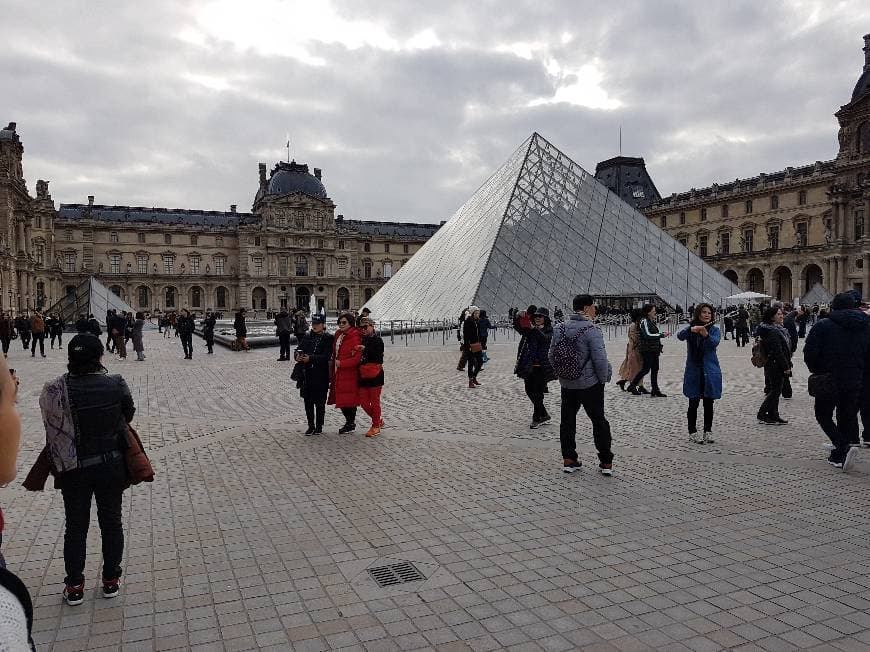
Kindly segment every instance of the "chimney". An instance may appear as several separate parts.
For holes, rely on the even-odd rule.
[[[259,163],[259,182],[261,187],[265,187],[266,183],[266,163]]]
[[[230,204],[230,212],[234,214],[237,212],[237,206],[236,204],[232,204],[231,206]]]
[[[8,130],[14,132],[16,131],[17,123],[15,122],[9,122],[7,128],[6,126],[6,130]],[[866,39],[868,37],[865,37],[865,41]]]
[[[865,60],[864,71],[870,70],[870,33],[863,36],[864,42],[864,46],[863,50],[865,54]],[[10,123],[13,125],[15,123]]]
[[[88,198],[88,206],[93,206],[94,204],[94,197],[93,195],[89,195]]]
[[[321,180],[322,174],[322,172],[320,168],[315,167],[314,170],[314,176],[319,180]]]

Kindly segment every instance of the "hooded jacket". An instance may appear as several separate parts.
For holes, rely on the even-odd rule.
[[[836,386],[840,389],[859,389],[870,368],[870,317],[858,309],[832,310],[828,317],[818,321],[807,336],[804,349],[804,359],[811,373],[832,373]]]
[[[767,362],[766,367],[776,367],[781,373],[792,368],[791,357],[791,344],[788,334],[784,328],[778,328],[772,324],[762,323],[756,328],[756,334],[762,341],[767,358]]]
[[[576,354],[582,365],[582,371],[580,377],[576,379],[559,378],[561,387],[571,389],[585,389],[598,384],[606,384],[611,380],[612,368],[607,358],[602,331],[584,315],[574,313],[567,321],[554,328],[548,354],[549,363],[553,366],[554,358],[554,351],[563,337],[572,338],[577,336],[576,347]]]

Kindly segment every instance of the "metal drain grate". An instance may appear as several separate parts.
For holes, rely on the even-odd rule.
[[[425,580],[426,578],[411,562],[402,562],[395,564],[387,565],[368,569],[369,574],[381,588],[399,584]]]

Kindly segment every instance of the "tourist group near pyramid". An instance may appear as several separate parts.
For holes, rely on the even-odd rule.
[[[491,315],[506,315],[509,309],[534,302],[540,305],[570,305],[573,295],[587,293],[602,299],[633,298],[684,306],[704,301],[715,305],[740,290],[722,275],[634,209],[536,132],[524,142],[509,158],[382,289],[365,305],[381,320],[435,320],[454,317],[470,304],[485,307]]]

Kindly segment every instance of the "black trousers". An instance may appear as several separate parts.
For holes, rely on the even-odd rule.
[[[4,354],[8,354],[9,349],[11,340],[11,337],[3,337],[0,341],[2,341],[2,351]]]
[[[816,397],[814,407],[815,417],[820,426],[831,441],[835,448],[831,455],[831,461],[843,462],[851,443],[858,443],[858,417],[861,389],[847,389],[839,388],[835,397]],[[836,424],[833,418],[836,409]]]
[[[612,462],[613,456],[611,449],[611,433],[610,426],[604,415],[604,384],[598,384],[589,388],[579,389],[561,388],[561,410],[560,439],[563,459],[577,460],[576,443],[576,421],[578,410],[582,407],[592,423],[593,436],[599,459],[601,463],[608,464]]]
[[[212,334],[210,335],[204,336],[206,346],[209,353],[213,353],[214,339],[214,335]]]
[[[779,418],[779,402],[783,387],[785,377],[782,370],[777,365],[765,365],[764,372],[766,392],[765,398],[758,412],[758,418]]]
[[[180,335],[182,346],[186,357],[192,358],[193,349],[192,338],[192,334],[188,333],[184,333]]]
[[[483,365],[483,352],[474,352],[468,351],[467,354],[468,365],[467,370],[469,380],[476,379],[477,376]]]
[[[32,355],[35,355],[36,348],[38,343],[41,355],[44,356],[44,349],[45,333],[34,333],[32,338],[31,351]]]
[[[870,379],[865,378],[860,401],[860,414],[863,427],[863,433],[862,438],[864,442],[870,442]]]
[[[58,346],[62,348],[63,342],[62,331],[60,332],[52,332],[50,336],[50,344],[53,349],[56,339],[58,343]]]
[[[25,351],[29,349],[31,337],[31,331],[19,331],[19,336],[21,340],[23,347]]]
[[[357,411],[357,407],[344,407],[340,409],[342,413],[345,418],[347,424],[355,424],[355,420]]]
[[[659,392],[658,378],[660,355],[660,351],[642,352],[643,367],[631,382],[629,386],[635,387],[639,384],[647,373],[650,373],[652,392]]]
[[[317,400],[306,398],[304,398],[304,404],[308,425],[311,428],[322,429],[324,421],[326,400],[324,396],[321,400]]]
[[[290,359],[290,340],[291,334],[288,332],[278,333],[280,349],[279,357]]]
[[[742,329],[738,328],[736,331],[736,341],[738,347],[745,346],[749,343],[749,329]]]
[[[544,397],[547,387],[540,367],[534,367],[530,376],[524,379],[525,391],[533,406],[533,421],[540,421],[549,416],[544,404]]]
[[[122,572],[121,566],[124,544],[122,517],[122,500],[126,472],[122,461],[114,464],[102,464],[84,469],[74,470],[64,474],[62,493],[65,509],[66,525],[64,541],[65,583],[74,585],[84,582],[83,574],[86,558],[86,542],[89,525],[92,498],[96,498],[99,525],[101,533],[103,562],[102,579],[118,579]]]

